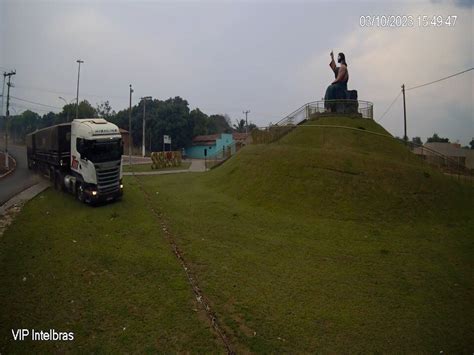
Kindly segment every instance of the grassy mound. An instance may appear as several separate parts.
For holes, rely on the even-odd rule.
[[[474,329],[472,321],[474,290],[472,275],[474,249],[471,234],[474,229],[472,187],[445,176],[425,165],[398,143],[390,138],[349,129],[323,128],[314,125],[341,125],[386,134],[382,127],[370,120],[327,118],[308,122],[273,144],[248,146],[221,166],[207,173],[125,177],[126,192],[123,202],[94,209],[79,205],[71,196],[51,190],[29,203],[18,219],[0,239],[0,304],[5,305],[0,317],[0,350],[17,352],[50,350],[94,352],[216,352],[224,350],[209,330],[209,325],[198,312],[184,274],[161,233],[161,229],[149,208],[160,210],[234,349],[239,353],[375,353],[450,353],[473,352]],[[72,343],[13,343],[9,330],[20,325],[25,327],[67,329],[75,332],[78,341]],[[149,191],[150,199],[145,200],[136,179]]]
[[[472,186],[447,177],[425,165],[401,144],[391,138],[350,129],[322,128],[313,125],[338,125],[363,129],[384,135],[389,134],[373,121],[341,118],[326,118],[308,122],[273,144],[248,146],[220,167],[206,174],[140,178],[147,189],[160,192],[152,196],[154,205],[166,215],[177,238],[236,348],[245,352],[408,352],[471,351],[474,330],[466,315],[472,313],[472,265],[473,245],[470,231],[474,228]]]
[[[388,137],[367,133],[373,132],[389,136],[388,132],[372,120],[331,117],[308,121],[275,143],[249,146],[209,176],[209,184],[219,187],[220,192],[229,193],[239,199],[244,199],[255,205],[261,205],[271,209],[281,209],[300,214],[342,219],[395,220],[409,218],[431,218],[435,215],[448,219],[464,211],[466,219],[469,212],[467,208],[472,200],[472,190],[454,182],[449,178],[425,165],[399,142]],[[321,125],[333,125],[359,129],[355,130],[327,127],[317,127]]]

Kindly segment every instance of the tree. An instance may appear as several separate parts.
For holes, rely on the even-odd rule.
[[[38,128],[42,128],[51,126],[52,125],[56,124],[56,123],[58,119],[57,115],[53,112],[49,112],[49,113],[43,115],[40,120],[38,124]]]
[[[474,138],[470,141],[469,146],[470,144],[470,149],[474,149]]]
[[[78,112],[78,118],[93,118],[97,116],[97,113],[95,109],[87,100],[84,100],[79,103]],[[75,110],[73,116],[75,119]]]
[[[69,122],[76,118],[76,103],[69,103],[71,104],[64,105],[62,110],[59,114],[55,114],[54,122],[47,125]],[[85,118],[92,118],[97,117],[97,110],[86,100],[82,100],[84,101],[79,102],[78,113],[78,119]]]
[[[439,137],[437,133],[434,133],[433,136],[427,139],[427,143],[441,142],[442,143],[449,143],[449,138],[445,138]]]
[[[414,143],[416,145],[423,145],[423,143],[420,137],[413,137],[412,139],[412,143]]]
[[[234,130],[237,132],[241,133],[245,132],[246,128],[245,120],[243,119],[239,120],[236,120],[236,122],[233,126]]]
[[[231,130],[232,124],[231,119],[229,115],[225,114],[224,113],[224,117],[227,125]]]
[[[20,115],[12,116],[10,121],[9,128],[9,132],[13,140],[17,141],[24,142],[26,134],[30,133],[37,129],[40,122],[40,116],[36,113],[30,110],[26,110]]]
[[[248,128],[248,132],[250,132],[254,129],[257,128],[257,125],[251,122],[250,124],[249,122]]]
[[[189,115],[189,120],[190,130],[192,133],[192,137],[209,134],[208,127],[208,123],[209,117],[205,114],[198,108],[197,108],[193,110],[192,110]]]
[[[99,116],[104,118],[121,128],[129,131],[132,144],[140,147],[144,140],[147,148],[157,152],[163,148],[163,135],[170,135],[172,139],[172,149],[179,149],[190,145],[194,136],[218,133],[231,133],[230,119],[228,115],[217,114],[209,116],[197,108],[190,112],[188,101],[178,96],[164,100],[155,99],[146,101],[146,138],[142,137],[143,119],[143,99],[131,109],[131,127],[129,127],[129,109],[126,108],[117,112],[113,111],[108,101],[97,104],[96,109],[86,100],[80,101],[78,109],[78,118],[91,118]],[[76,117],[76,103],[65,104],[60,113],[50,112],[41,116],[31,111],[26,111],[21,115],[12,117],[12,125],[14,134],[17,139],[22,140],[27,133],[33,130],[46,127],[60,123],[71,121]],[[242,131],[245,131],[245,124],[242,124]]]
[[[229,123],[231,118],[227,115],[218,114],[214,114],[209,117],[210,120],[209,125],[210,129],[212,127],[214,131],[214,132],[211,133],[231,133],[232,129]]]
[[[72,103],[64,105],[62,111],[58,114],[58,118],[56,119],[56,123],[70,122],[71,121],[75,118],[75,111],[76,105]]]
[[[110,104],[108,100],[107,100],[103,102],[99,104],[98,104],[96,108],[97,116],[105,119],[108,120],[113,116],[115,116],[116,113],[115,112],[110,105]]]
[[[242,120],[237,120],[233,127],[235,131],[241,133],[250,132],[257,127],[254,123],[250,122],[247,126],[244,119],[240,119]]]

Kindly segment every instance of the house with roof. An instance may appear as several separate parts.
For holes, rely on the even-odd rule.
[[[236,145],[236,149],[238,150],[244,146],[251,143],[252,141],[252,137],[250,133],[247,133],[233,132],[232,135]]]
[[[213,157],[225,153],[228,148],[233,149],[232,154],[235,152],[235,144],[233,139],[232,134],[222,133],[221,134],[205,135],[197,136],[193,138],[192,145],[185,149],[186,156],[189,158],[201,159]]]
[[[438,165],[449,165],[449,163],[455,163],[470,169],[474,169],[474,150],[461,148],[461,145],[457,143],[441,142],[429,142],[420,147],[413,148],[414,153],[430,163]]]
[[[248,142],[249,134],[243,133],[222,133],[218,134],[195,136],[192,141],[192,145],[185,149],[185,153],[188,158],[200,159],[209,158],[223,158],[228,154],[232,155]]]

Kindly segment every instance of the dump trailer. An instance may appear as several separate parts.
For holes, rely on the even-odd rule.
[[[27,160],[29,168],[46,174],[58,190],[68,191],[76,196],[79,201],[92,204],[120,199],[123,193],[121,156],[123,152],[123,144],[121,135],[117,126],[103,119],[97,118],[89,119],[76,119],[69,123],[65,123],[41,129],[27,135],[26,139],[27,145]]]

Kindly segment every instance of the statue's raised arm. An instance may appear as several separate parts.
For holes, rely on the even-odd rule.
[[[335,63],[334,58],[333,51],[331,51],[330,55],[331,59],[331,63],[330,61],[329,65],[337,77],[337,67]]]
[[[347,92],[347,83],[349,79],[349,75],[347,67],[347,64],[344,53],[339,53],[338,56],[338,60],[337,60],[341,67],[337,67],[337,66],[334,60],[334,56],[332,50],[330,54],[331,60],[329,65],[333,71],[335,75],[335,79],[327,89],[325,96],[325,106],[328,111],[332,111],[335,106],[336,100],[346,100]]]

